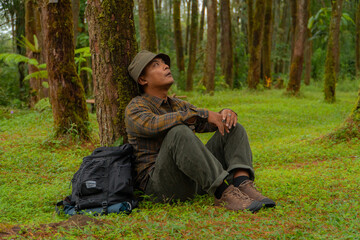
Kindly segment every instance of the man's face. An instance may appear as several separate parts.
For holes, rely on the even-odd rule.
[[[146,67],[144,71],[144,75],[139,78],[139,83],[145,87],[149,88],[156,89],[170,88],[174,81],[169,66],[160,58],[154,58]]]

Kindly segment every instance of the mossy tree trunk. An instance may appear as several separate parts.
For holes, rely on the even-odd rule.
[[[271,59],[272,37],[273,33],[272,29],[273,27],[272,0],[266,0],[265,9],[265,16],[264,33],[262,51],[262,78],[266,87],[270,87],[267,83],[267,79],[271,79],[271,63],[272,63]]]
[[[101,145],[111,145],[116,141],[122,137],[125,143],[127,139],[124,120],[124,110],[130,100],[137,95],[138,91],[135,83],[130,77],[128,73],[127,68],[137,51],[137,45],[135,37],[135,29],[133,17],[133,1],[119,1],[115,2],[110,0],[88,0],[86,14],[89,26],[90,46],[92,58],[92,63],[97,120],[99,124],[99,132]]]
[[[190,38],[189,55],[189,62],[187,70],[186,89],[186,91],[190,91],[193,90],[193,73],[195,69],[196,60],[196,56],[198,32],[198,0],[191,0],[192,4],[191,15]]]
[[[185,0],[187,1],[183,1],[188,5],[186,5],[187,11],[186,23],[185,40],[185,54],[188,55],[189,42],[190,28],[190,14],[191,4],[191,0]],[[185,9],[185,6],[184,7]]]
[[[72,13],[73,17],[74,35],[73,40],[75,48],[76,48],[76,41],[78,33],[79,18],[80,6],[80,0],[72,0]]]
[[[203,38],[204,29],[205,17],[205,11],[207,3],[207,0],[203,0],[202,2],[202,6],[200,19],[199,34],[199,45],[202,42]]]
[[[293,95],[297,95],[300,90],[302,73],[303,65],[304,53],[305,45],[305,41],[307,29],[307,0],[297,0],[297,6],[295,34],[294,36],[293,51],[291,61],[290,73],[289,78],[289,82],[287,87],[287,91]]]
[[[25,55],[26,53],[26,49],[22,46],[19,43],[20,38],[25,35],[25,2],[26,1],[22,0],[18,2],[18,6],[16,6],[16,14],[15,25],[16,45],[16,53],[18,54]],[[27,100],[25,98],[25,91],[24,93],[25,85],[24,81],[25,75],[25,69],[26,71],[25,63],[22,62],[18,64],[19,82],[19,87],[20,91],[19,92],[19,99],[23,100]]]
[[[265,16],[264,11],[265,13],[265,0],[257,0],[255,4],[255,11],[253,16],[251,20],[251,16],[248,16],[253,23],[252,32],[248,32],[251,34],[251,42],[249,42],[249,51],[250,55],[249,64],[249,69],[247,79],[249,89],[256,89],[260,81],[261,61],[261,52],[263,41],[264,24]]]
[[[25,36],[34,46],[34,34],[38,40],[39,49],[37,51],[33,51],[28,48],[26,49],[26,53],[27,57],[36,59],[40,63],[44,63],[44,56],[43,37],[41,31],[40,16],[38,2],[31,0],[25,0]],[[30,88],[29,107],[33,108],[37,102],[41,99],[49,96],[49,92],[47,88],[44,87],[42,83],[47,81],[47,79],[30,78],[29,82]],[[39,71],[34,65],[28,64],[28,70],[29,74]]]
[[[356,74],[359,78],[360,76],[360,2],[359,2],[357,7],[356,16]]]
[[[43,31],[45,38],[45,45],[47,56],[46,58],[50,92],[50,100],[52,107],[56,136],[60,136],[68,134],[76,134],[84,139],[89,139],[89,121],[87,108],[85,100],[84,90],[76,71],[74,60],[73,27],[71,4],[71,0],[62,0],[57,3],[49,3],[45,2],[42,7],[43,20],[45,23]]]
[[[305,72],[304,81],[305,85],[310,85],[311,73],[311,67],[312,49],[312,40],[308,40],[311,38],[312,34],[311,35],[311,30],[307,28],[306,32],[305,49],[305,54],[304,58],[305,66]],[[307,23],[311,15],[310,0],[307,0]]]
[[[180,10],[181,0],[174,0],[173,3],[173,18],[174,30],[175,44],[177,60],[177,66],[180,72],[182,72],[185,70],[184,63],[184,56],[183,45],[182,36]]]
[[[215,76],[216,58],[217,42],[217,0],[208,0],[207,5],[207,26],[208,24],[207,33],[206,58],[205,63],[205,69],[203,79],[204,84],[205,82],[206,91],[212,94],[215,88],[215,82],[214,78]]]
[[[153,0],[139,0],[139,6],[138,4],[139,12],[139,17],[140,39],[140,46],[141,50],[148,50],[155,53],[157,52],[157,44],[156,33],[155,24],[154,7]],[[120,13],[123,11],[119,11],[118,15]]]
[[[221,0],[220,8],[221,28],[221,63],[222,73],[225,77],[225,81],[231,89],[233,86],[233,52],[231,19],[230,10],[230,0]]]
[[[342,6],[343,0],[338,0],[333,2],[332,3],[332,13],[330,25],[328,43],[327,47],[327,51],[325,65],[325,74],[324,89],[325,101],[331,103],[335,102],[336,98],[335,93],[337,79],[337,75],[339,52],[340,45],[339,42],[340,27],[340,23],[342,12]]]

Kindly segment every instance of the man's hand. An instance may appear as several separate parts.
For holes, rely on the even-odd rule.
[[[222,123],[222,115],[220,113],[212,112],[214,111],[209,111],[208,122],[217,126],[219,131],[222,134],[220,135],[224,135],[224,130],[225,126],[223,121]]]
[[[231,128],[236,126],[237,120],[237,116],[235,112],[230,109],[223,109],[220,113],[222,117],[222,121],[225,125],[225,129],[229,134],[229,131]]]

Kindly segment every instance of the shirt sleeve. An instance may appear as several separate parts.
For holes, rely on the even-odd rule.
[[[191,106],[182,109],[177,111],[160,115],[154,113],[148,105],[147,107],[144,103],[138,102],[133,102],[128,105],[125,111],[125,121],[127,132],[135,137],[153,137],[177,125],[182,124],[186,124],[186,120],[187,120],[195,116],[200,118],[207,119],[208,117],[208,111],[205,109],[198,109],[191,105]]]

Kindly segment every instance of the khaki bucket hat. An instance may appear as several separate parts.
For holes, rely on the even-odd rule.
[[[142,50],[136,55],[130,64],[128,68],[129,73],[136,83],[139,77],[143,70],[147,65],[150,62],[155,58],[161,58],[170,68],[170,57],[167,55],[162,53],[156,54],[146,50]]]

